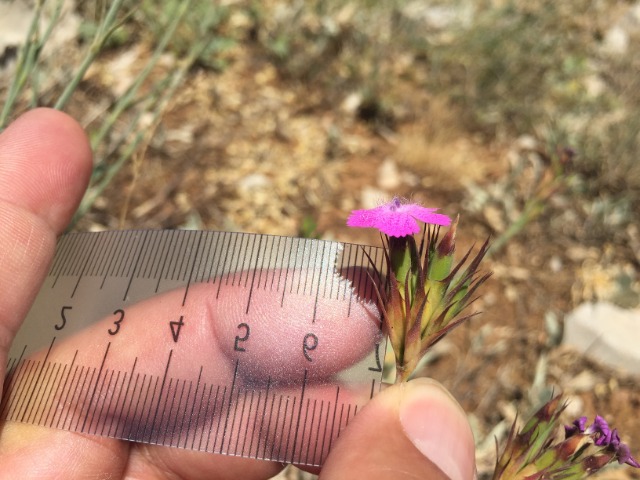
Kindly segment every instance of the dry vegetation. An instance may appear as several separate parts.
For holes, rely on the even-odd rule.
[[[640,388],[633,376],[603,368],[557,345],[564,315],[582,301],[599,299],[637,308],[639,301],[640,234],[638,213],[640,206],[640,28],[629,29],[627,48],[622,54],[608,51],[607,34],[614,25],[624,25],[632,2],[574,0],[421,2],[396,0],[389,2],[315,0],[310,2],[241,1],[213,3],[197,0],[131,103],[97,146],[96,181],[113,172],[74,227],[83,231],[119,228],[205,228],[307,236],[371,243],[379,241],[373,232],[350,231],[343,225],[348,211],[397,193],[462,216],[459,240],[464,248],[489,236],[501,238],[534,200],[541,200],[538,215],[525,223],[488,262],[495,273],[477,307],[485,312],[438,345],[426,372],[448,386],[468,412],[477,435],[480,477],[492,468],[495,436],[512,421],[516,410],[525,415],[554,389],[563,389],[572,401],[571,414],[602,412],[627,435],[635,453],[640,452]],[[153,55],[174,2],[142,1],[104,48],[66,107],[93,136]],[[51,72],[35,103],[52,106],[71,67],[76,65],[101,14],[100,1],[74,10],[83,27],[75,40],[44,56],[43,68]],[[160,97],[171,72],[184,67],[184,76],[171,98]],[[559,178],[558,188],[543,196],[538,187],[550,178]],[[556,169],[568,146],[576,153],[560,174]],[[125,161],[117,163],[137,132],[144,132]],[[628,472],[612,471],[599,478],[639,478]],[[192,45],[203,38],[211,40],[193,55]],[[28,94],[13,112],[27,107]]]

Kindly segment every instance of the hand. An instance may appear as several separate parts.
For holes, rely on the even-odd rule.
[[[0,374],[3,378],[9,346],[44,278],[54,251],[56,238],[63,230],[75,210],[87,184],[91,169],[91,153],[85,134],[76,122],[60,112],[38,109],[23,115],[0,135],[0,289]],[[474,442],[464,413],[447,392],[435,382],[423,379],[390,387],[375,397],[352,421],[336,442],[320,473],[322,479],[399,479],[408,478],[471,480],[474,475]],[[282,469],[282,464],[128,442],[29,425],[8,422],[0,425],[0,479],[61,478],[202,479],[268,479]],[[152,311],[154,302],[143,302],[136,307],[142,311]],[[337,359],[350,356],[345,345],[344,352],[334,352]],[[217,353],[207,351],[202,354],[210,356]]]

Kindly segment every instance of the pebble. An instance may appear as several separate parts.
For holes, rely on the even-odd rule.
[[[575,349],[587,357],[603,365],[615,368],[629,374],[640,376],[640,327],[640,310],[623,309],[607,302],[583,303],[566,316],[563,344]]]

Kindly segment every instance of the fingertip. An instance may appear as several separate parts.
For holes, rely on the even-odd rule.
[[[358,414],[341,435],[322,470],[321,478],[342,479],[352,478],[354,470],[370,480],[392,479],[396,480],[418,478],[462,480],[472,480],[475,474],[475,454],[473,437],[464,412],[446,390],[432,380],[421,379],[392,386],[380,393]]]
[[[465,413],[451,394],[439,383],[431,379],[419,378],[408,383],[401,400],[399,412],[400,423],[406,436],[420,452],[434,463],[452,480],[468,480],[473,478],[475,473],[475,446],[472,432]]]
[[[0,136],[0,199],[31,211],[48,223],[55,232],[59,233],[64,229],[77,206],[87,185],[92,167],[92,155],[88,137],[80,125],[70,116],[62,112],[47,108],[37,108],[23,114],[11,124],[7,128]]]

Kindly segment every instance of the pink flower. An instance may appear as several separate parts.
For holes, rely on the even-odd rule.
[[[372,209],[356,210],[352,211],[347,221],[347,225],[353,227],[375,228],[387,235],[393,237],[402,237],[414,234],[419,232],[420,228],[417,221],[436,225],[447,226],[451,224],[451,219],[446,215],[434,213],[439,209],[431,208],[426,208],[414,203],[402,203],[398,197],[394,197],[389,203],[381,205]]]

